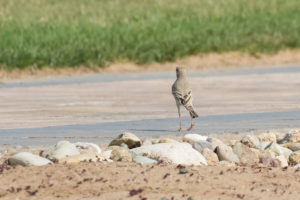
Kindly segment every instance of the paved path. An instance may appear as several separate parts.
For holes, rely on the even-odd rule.
[[[119,74],[109,75],[92,75],[76,77],[69,77],[0,84],[0,144],[17,145],[30,145],[51,144],[62,139],[92,141],[100,142],[115,136],[125,129],[143,137],[179,134],[175,131],[178,125],[176,105],[170,91],[175,75],[174,71],[154,73]],[[260,130],[294,128],[300,127],[300,67],[279,67],[275,68],[253,68],[195,71],[189,72],[191,84],[195,98],[194,104],[200,116],[196,121],[196,127],[194,133],[208,134],[237,133],[254,130]],[[188,127],[188,118],[186,116],[184,126]],[[185,112],[185,116],[189,115]]]

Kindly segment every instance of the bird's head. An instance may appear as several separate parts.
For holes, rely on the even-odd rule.
[[[186,76],[186,72],[185,68],[181,67],[176,67],[176,74],[177,78],[184,77]]]

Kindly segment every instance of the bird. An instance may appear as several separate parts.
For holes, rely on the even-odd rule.
[[[189,112],[191,119],[191,124],[189,128],[187,129],[188,131],[192,130],[194,126],[193,119],[197,117],[198,117],[198,115],[194,110],[192,100],[192,92],[190,88],[189,83],[187,79],[187,74],[185,68],[181,67],[176,67],[176,76],[177,76],[176,80],[172,86],[172,93],[175,99],[176,105],[178,110],[179,120],[179,127],[178,131],[182,131],[181,122],[181,115],[180,108],[181,106],[185,107],[188,112]]]

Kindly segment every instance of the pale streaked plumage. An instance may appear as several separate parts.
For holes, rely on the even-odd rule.
[[[184,106],[189,112],[191,117],[191,125],[189,129],[187,130],[191,130],[192,129],[194,125],[192,119],[198,117],[197,113],[194,111],[192,101],[192,92],[190,88],[188,80],[187,81],[186,71],[185,69],[181,67],[177,67],[176,70],[177,79],[176,80],[172,86],[172,93],[175,99],[178,110],[180,126],[179,130],[181,130],[181,119],[180,106]]]

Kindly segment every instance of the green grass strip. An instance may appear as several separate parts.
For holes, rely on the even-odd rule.
[[[237,51],[252,53],[271,53],[286,49],[300,48],[300,7],[299,0],[190,0],[183,1],[179,0],[91,0],[87,1],[77,0],[0,0],[0,64],[9,69],[31,66],[43,67],[72,66],[84,65],[89,66],[103,66],[110,62],[126,60],[132,61],[140,64],[144,63],[172,61],[185,56],[200,53]]]

